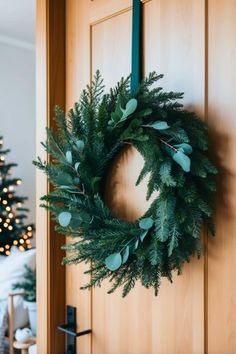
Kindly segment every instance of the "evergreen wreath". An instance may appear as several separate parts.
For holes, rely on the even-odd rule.
[[[178,100],[183,98],[183,93],[164,92],[161,87],[150,88],[158,80],[164,76],[154,72],[144,79],[135,92],[130,93],[130,78],[122,79],[108,94],[104,94],[103,81],[98,71],[91,84],[83,92],[80,99],[69,112],[67,120],[59,107],[55,107],[57,130],[47,129],[47,142],[43,145],[52,158],[50,162],[43,162],[39,157],[35,164],[46,173],[50,182],[55,186],[54,190],[42,198],[46,202],[42,205],[52,212],[58,224],[57,228],[59,232],[72,238],[72,242],[63,247],[70,255],[63,259],[65,264],[89,263],[89,269],[85,272],[91,274],[90,282],[82,289],[100,285],[104,279],[109,278],[112,283],[109,293],[114,292],[119,286],[123,286],[123,296],[126,296],[139,279],[145,288],[153,287],[157,296],[161,277],[166,277],[172,282],[172,271],[176,270],[180,275],[183,264],[194,254],[200,256],[201,252],[200,233],[203,221],[214,236],[214,226],[212,220],[215,186],[214,175],[218,172],[206,155],[208,147],[207,125],[197,117],[195,113],[184,110]],[[132,144],[142,155],[145,162],[137,181],[137,186],[148,173],[149,177],[147,192],[148,200],[154,191],[158,191],[158,196],[144,215],[133,223],[114,217],[104,202],[102,187],[110,164],[126,143]]]

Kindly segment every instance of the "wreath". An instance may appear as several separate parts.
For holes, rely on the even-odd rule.
[[[64,260],[65,264],[89,263],[90,282],[82,289],[100,285],[104,279],[109,278],[112,283],[109,293],[114,292],[118,287],[123,286],[123,296],[126,296],[139,279],[145,288],[153,287],[157,296],[161,277],[167,277],[171,282],[173,270],[180,274],[183,265],[193,255],[201,256],[200,232],[203,221],[214,236],[214,226],[212,220],[215,186],[214,175],[218,172],[206,155],[208,147],[207,125],[197,117],[195,113],[184,110],[178,100],[183,98],[183,93],[164,92],[161,87],[151,86],[163,76],[154,72],[142,81],[135,92],[130,93],[130,78],[122,79],[108,94],[104,94],[103,80],[97,71],[91,84],[83,91],[79,102],[75,103],[74,109],[70,110],[66,120],[63,112],[59,107],[55,107],[56,129],[47,129],[47,141],[44,147],[51,156],[51,161],[47,163],[38,158],[35,164],[46,173],[50,181],[54,186],[54,190],[43,197],[45,207],[52,212],[57,222],[57,231],[72,238],[72,242],[63,247],[68,253]],[[116,156],[122,150],[126,143],[132,144],[144,158],[144,165],[138,178],[136,185],[148,174],[147,199],[157,190],[158,195],[146,213],[139,219],[133,222],[118,219],[111,212],[103,199],[103,186],[109,167]]]

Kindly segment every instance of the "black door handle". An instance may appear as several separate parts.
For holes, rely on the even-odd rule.
[[[77,329],[76,320],[76,308],[72,306],[67,306],[67,324],[63,324],[58,326],[58,329],[63,332],[66,333],[67,337],[67,348],[65,354],[76,354],[76,337],[82,336],[90,333],[93,331],[90,329],[86,330],[78,332],[77,333],[76,327]]]

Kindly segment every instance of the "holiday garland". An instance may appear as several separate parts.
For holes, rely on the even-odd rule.
[[[159,87],[150,87],[163,76],[152,73],[141,82],[136,92],[130,93],[130,79],[121,79],[117,86],[107,94],[103,94],[104,86],[98,71],[92,83],[83,92],[80,100],[69,113],[66,120],[62,111],[56,106],[56,116],[57,130],[47,129],[48,140],[44,147],[52,157],[51,162],[45,163],[39,158],[35,164],[46,173],[50,181],[55,186],[54,190],[42,198],[46,202],[43,206],[51,211],[58,223],[57,230],[72,238],[72,242],[63,247],[70,255],[64,259],[64,263],[69,264],[84,262],[90,263],[86,273],[91,274],[91,282],[82,288],[100,286],[104,279],[109,278],[112,284],[109,294],[122,285],[125,297],[139,279],[146,288],[153,287],[157,295],[161,277],[167,277],[171,282],[173,270],[180,273],[183,265],[192,255],[201,253],[200,234],[201,227],[204,221],[210,231],[214,235],[212,215],[215,187],[214,175],[218,172],[206,155],[208,148],[207,125],[197,117],[195,113],[184,110],[178,100],[183,98],[183,93],[165,92]],[[138,178],[137,185],[148,175],[147,200],[155,190],[159,194],[144,216],[134,222],[121,220],[113,216],[103,199],[103,185],[110,165],[115,157],[127,143],[132,144],[144,158],[144,165]]]

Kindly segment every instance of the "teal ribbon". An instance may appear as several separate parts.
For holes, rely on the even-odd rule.
[[[132,49],[131,72],[131,92],[132,92],[136,91],[141,80],[142,76],[142,4],[141,0],[133,0],[132,21]]]

